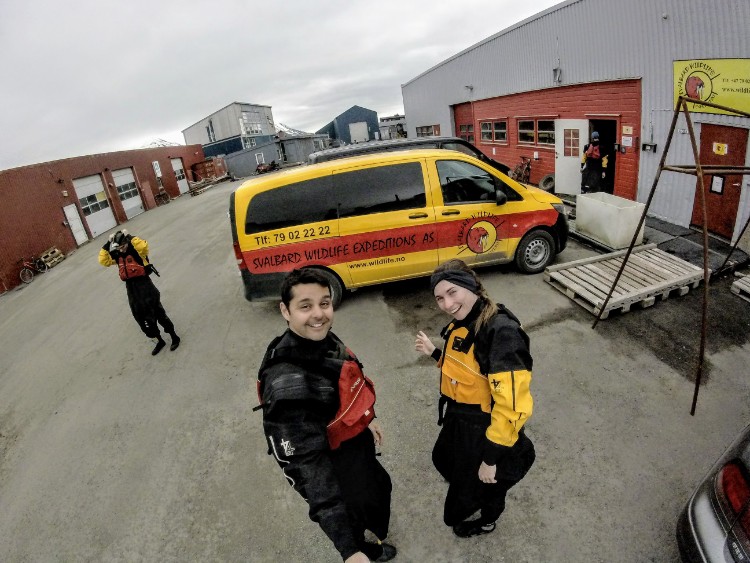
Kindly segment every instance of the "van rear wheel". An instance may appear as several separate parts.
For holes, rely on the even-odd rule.
[[[329,270],[322,268],[318,268],[318,270],[328,281],[330,289],[332,304],[335,310],[338,308],[343,298],[343,285],[338,276]]]
[[[538,187],[543,190],[550,193],[554,193],[555,183],[555,178],[554,174],[548,174],[541,179]]]
[[[518,268],[524,273],[533,274],[543,271],[552,261],[555,255],[555,244],[551,235],[543,230],[536,230],[526,234],[520,242],[517,248],[515,256],[515,261]]]

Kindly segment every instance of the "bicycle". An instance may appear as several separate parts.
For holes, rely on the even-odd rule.
[[[28,260],[23,258],[17,262],[22,265],[19,276],[22,282],[28,284],[34,279],[34,272],[43,273],[49,270],[49,266],[40,258],[32,257]]]
[[[521,156],[521,163],[517,164],[513,170],[510,174],[510,177],[515,180],[522,183],[529,183],[530,179],[531,167],[531,160],[529,157]]]
[[[171,199],[170,195],[162,188],[155,196],[154,198],[157,205],[158,206],[164,205],[170,203]]]

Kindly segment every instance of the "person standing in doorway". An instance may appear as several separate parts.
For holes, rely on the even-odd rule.
[[[156,355],[165,347],[166,343],[159,330],[159,324],[171,338],[170,350],[175,351],[180,343],[180,338],[175,332],[175,328],[160,301],[160,293],[149,277],[151,273],[158,273],[148,260],[149,247],[147,241],[131,235],[124,229],[112,234],[99,252],[99,263],[105,267],[117,265],[120,279],[125,282],[129,304],[133,316],[146,336],[154,340],[155,344],[151,354]]]
[[[591,136],[591,142],[584,146],[584,153],[582,158],[581,169],[582,178],[581,185],[581,194],[600,192],[602,188],[602,181],[606,174],[606,170],[608,162],[608,156],[602,154],[600,143],[599,133],[595,130]]]
[[[507,491],[525,476],[535,460],[535,449],[524,428],[534,409],[530,389],[533,363],[529,348],[529,339],[512,312],[491,300],[475,273],[461,260],[453,259],[437,267],[431,276],[431,285],[438,307],[454,318],[441,332],[445,342],[442,350],[436,347],[422,330],[416,336],[415,349],[437,360],[441,373],[438,423],[441,429],[432,453],[433,464],[449,484],[444,506],[444,521],[458,537],[465,538],[493,532],[504,509]],[[470,518],[478,511],[478,518]]]

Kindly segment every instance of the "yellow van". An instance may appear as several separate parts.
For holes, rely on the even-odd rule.
[[[492,166],[461,152],[436,149],[421,149],[365,155],[296,168],[252,179],[239,186],[230,196],[230,217],[235,253],[248,300],[278,298],[281,280],[288,271],[305,266],[317,267],[329,277],[334,305],[339,304],[345,290],[363,286],[427,275],[439,264],[456,256],[472,266],[514,262],[522,272],[539,273],[566,247],[568,227],[562,200],[546,192],[514,181]]]

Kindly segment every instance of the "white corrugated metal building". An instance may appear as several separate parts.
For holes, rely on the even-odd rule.
[[[612,156],[608,178],[610,193],[645,202],[653,183],[674,112],[676,93],[690,74],[702,77],[702,99],[750,112],[750,0],[567,0],[473,45],[402,85],[408,137],[431,132],[458,135],[471,140],[486,154],[513,166],[523,155],[532,158],[532,183],[539,182],[542,176],[554,172],[557,192],[575,194],[580,192],[578,167],[584,144],[593,130],[601,131]],[[747,166],[750,161],[749,118],[700,112],[695,107],[691,115],[700,137],[701,163]],[[709,207],[718,216],[708,219],[709,231],[734,242],[750,214],[750,176],[729,176],[715,180],[708,177],[706,189]],[[682,226],[703,223],[695,213],[696,177],[663,171],[649,214]],[[685,118],[681,115],[668,155],[667,164],[694,164]]]

